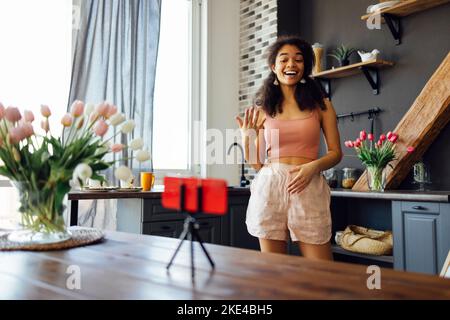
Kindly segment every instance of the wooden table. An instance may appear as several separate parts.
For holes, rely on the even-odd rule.
[[[450,280],[432,276],[394,271],[389,269],[381,269],[381,289],[369,290],[366,285],[367,278],[366,267],[359,265],[309,260],[299,257],[276,254],[265,254],[255,251],[208,244],[206,246],[216,264],[216,269],[212,272],[208,262],[198,246],[195,247],[195,281],[191,280],[190,257],[190,245],[184,244],[169,272],[166,272],[166,266],[179,242],[177,239],[112,232],[108,232],[105,241],[100,244],[60,251],[46,252],[0,252],[0,299],[166,299],[170,300],[199,299],[362,299],[450,299]],[[69,266],[79,266],[81,290],[69,290],[66,286],[68,278],[73,275],[67,273]]]

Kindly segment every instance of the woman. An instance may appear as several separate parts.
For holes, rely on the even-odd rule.
[[[331,235],[330,190],[321,172],[338,164],[342,158],[336,114],[330,101],[324,97],[319,87],[310,76],[315,61],[311,45],[296,36],[283,36],[268,48],[268,63],[272,71],[256,96],[256,106],[246,109],[244,119],[237,116],[236,119],[242,132],[245,158],[258,173],[251,185],[251,195],[248,206],[246,224],[250,234],[259,238],[261,252],[286,253],[287,242],[290,236],[292,240],[299,243],[299,247],[304,257],[313,259],[332,260],[330,241]],[[325,138],[328,151],[323,157],[318,158],[321,131]],[[267,160],[263,163],[264,154],[268,156]]]

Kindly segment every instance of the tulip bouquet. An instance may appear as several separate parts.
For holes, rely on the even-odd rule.
[[[36,133],[33,124],[35,117],[31,111],[24,111],[23,116],[16,107],[5,108],[0,102],[0,174],[9,178],[19,191],[20,203],[19,210],[22,214],[22,223],[26,231],[12,241],[39,242],[43,243],[67,240],[70,236],[65,227],[63,216],[64,207],[63,200],[72,187],[82,186],[88,178],[99,180],[104,179],[100,172],[112,166],[116,162],[103,160],[107,154],[120,152],[128,147],[136,151],[136,159],[141,162],[149,160],[151,155],[143,149],[143,139],[136,139],[130,142],[128,146],[121,144],[110,144],[114,137],[120,134],[128,135],[135,129],[134,120],[127,120],[123,114],[119,113],[116,106],[104,102],[96,106],[89,104],[85,105],[82,101],[74,101],[70,111],[60,120],[63,127],[63,137],[56,137],[51,134],[49,123],[51,112],[49,106],[41,106],[41,113],[43,117],[41,124],[42,134]],[[127,181],[131,175],[131,170],[125,166],[120,166],[115,171],[116,178]],[[111,127],[116,128],[116,134],[106,140],[105,136]]]
[[[396,159],[395,155],[396,143],[399,138],[398,134],[389,131],[386,135],[382,133],[376,142],[374,135],[370,133],[368,135],[364,129],[360,132],[360,136],[354,141],[349,140],[345,142],[345,146],[349,148],[354,148],[359,158],[367,168],[369,189],[379,191],[383,191],[385,187],[386,179],[385,169],[388,165],[392,167],[389,163]],[[407,147],[407,152],[410,153],[414,151],[414,147]]]

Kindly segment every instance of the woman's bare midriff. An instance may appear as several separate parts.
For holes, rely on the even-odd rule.
[[[308,163],[313,161],[315,160],[307,158],[299,157],[280,157],[282,158],[277,158],[268,160],[269,163],[279,163],[295,165],[300,165]]]

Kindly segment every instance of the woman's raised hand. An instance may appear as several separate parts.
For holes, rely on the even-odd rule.
[[[235,117],[243,136],[255,135],[253,136],[257,138],[258,130],[262,128],[263,126],[264,121],[263,121],[259,124],[258,125],[258,121],[260,113],[260,109],[256,107],[252,106],[254,107],[247,108],[245,111],[244,119],[238,116]]]

